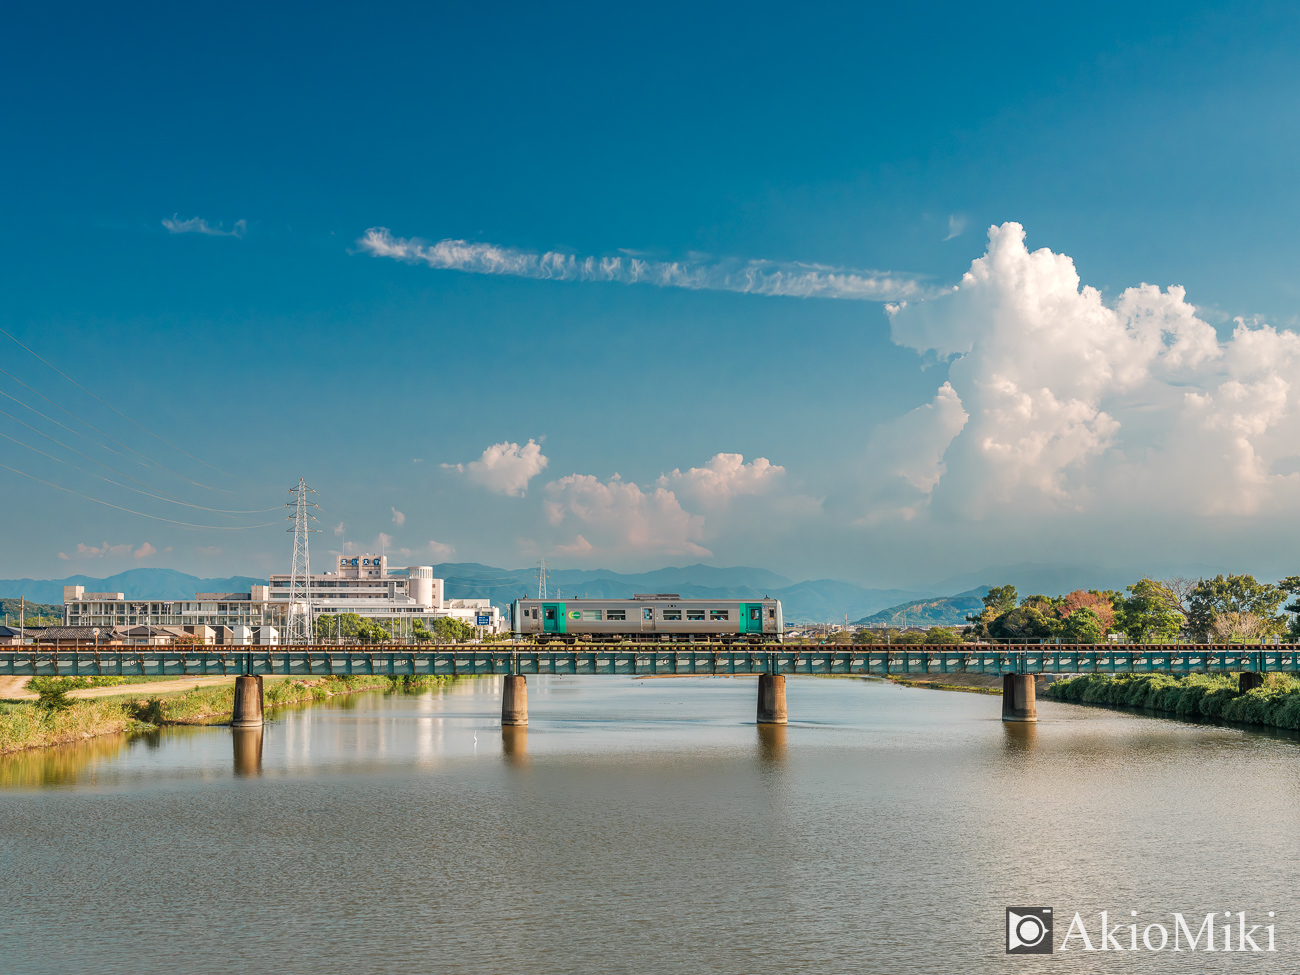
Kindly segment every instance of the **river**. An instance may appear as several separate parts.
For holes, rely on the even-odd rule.
[[[1003,725],[997,696],[912,689],[863,680],[790,678],[788,728],[757,728],[754,679],[528,678],[532,726],[502,739],[499,680],[465,680],[418,695],[366,693],[272,713],[263,734],[235,738],[227,728],[171,728],[147,738],[103,740],[0,759],[0,971],[7,973],[696,973],[1271,972],[1295,972],[1300,943],[1295,887],[1300,744],[1282,737],[1040,701],[1038,726]],[[1146,924],[1182,911],[1196,927],[1207,912],[1242,911],[1276,925],[1276,953],[1070,951],[1032,958],[1005,954],[1006,907],[1053,906],[1058,941],[1076,911],[1098,941],[1097,911]]]

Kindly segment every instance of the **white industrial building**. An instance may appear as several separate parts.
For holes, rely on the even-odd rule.
[[[465,599],[446,599],[444,580],[434,577],[432,566],[410,566],[400,575],[389,574],[387,557],[383,555],[340,557],[336,570],[308,576],[307,582],[308,596],[315,616],[349,613],[381,620],[421,619],[426,622],[439,617],[452,617],[473,626],[484,627],[493,634],[501,631],[502,621],[500,613],[487,598]],[[282,617],[288,602],[291,580],[289,573],[270,576],[270,600]]]
[[[206,637],[208,630],[216,631],[217,643],[278,642],[278,632],[284,625],[291,583],[289,574],[271,575],[268,586],[255,585],[246,593],[196,593],[193,600],[126,599],[123,593],[86,592],[82,586],[64,587],[64,621],[67,626],[108,628],[143,625],[186,628],[190,633]],[[341,557],[335,570],[308,576],[307,583],[313,616],[351,613],[380,621],[397,622],[396,633],[410,633],[414,619],[427,624],[438,617],[451,617],[494,634],[503,632],[502,614],[486,599],[446,599],[443,579],[434,578],[432,566],[408,566],[402,574],[390,575],[386,556],[380,555]]]

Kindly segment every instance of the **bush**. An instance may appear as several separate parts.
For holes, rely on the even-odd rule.
[[[1239,674],[1194,674],[1179,678],[1169,674],[1119,675],[1093,674],[1056,681],[1047,687],[1048,696],[1058,700],[1081,703],[1136,707],[1159,711],[1187,719],[1206,718],[1300,730],[1300,679],[1284,674],[1267,674],[1264,686],[1243,694],[1239,694]]]
[[[122,677],[68,677],[46,676],[30,678],[27,686],[38,693],[37,706],[47,710],[65,710],[71,706],[73,702],[67,695],[68,691],[96,687],[115,686],[124,682]]]

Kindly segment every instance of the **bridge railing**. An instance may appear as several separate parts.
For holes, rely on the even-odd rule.
[[[774,645],[751,647],[708,647],[697,644],[538,646],[522,644],[457,644],[412,646],[205,647],[201,646],[105,647],[26,647],[0,649],[0,676],[224,676],[253,675],[300,677],[375,675],[400,676],[615,675],[638,676],[784,675],[893,676],[948,674],[1012,675],[1103,673],[1167,673],[1300,672],[1300,647],[1293,645],[1051,645],[1016,650],[986,644],[889,646]]]

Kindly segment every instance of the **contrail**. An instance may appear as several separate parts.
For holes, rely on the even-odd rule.
[[[439,269],[557,281],[614,282],[696,290],[717,290],[769,296],[811,297],[875,301],[888,301],[924,297],[927,291],[914,277],[889,272],[842,269],[823,265],[756,260],[692,261],[654,261],[631,257],[585,257],[553,251],[537,253],[492,244],[450,239],[429,243],[417,238],[397,238],[385,227],[373,227],[357,240],[357,247],[366,253]]]

